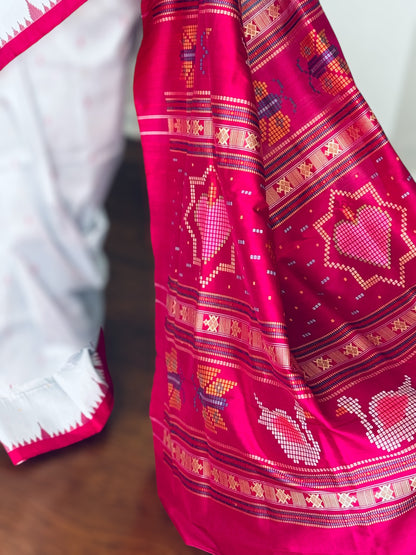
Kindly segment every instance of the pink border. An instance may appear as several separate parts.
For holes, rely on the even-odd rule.
[[[97,350],[102,366],[103,373],[108,386],[106,394],[100,405],[90,420],[85,420],[84,424],[67,433],[54,437],[47,436],[35,442],[25,445],[19,446],[7,452],[13,464],[18,465],[26,460],[47,452],[59,449],[81,441],[101,431],[104,427],[112,411],[114,403],[113,390],[113,385],[106,360],[105,345],[103,332],[101,331],[97,347]]]
[[[43,15],[33,22],[30,26],[26,28],[0,48],[0,70],[16,57],[49,32],[73,12],[83,4],[87,0],[60,0],[59,3],[52,7]]]

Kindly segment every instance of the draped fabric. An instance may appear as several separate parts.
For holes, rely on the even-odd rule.
[[[103,205],[123,150],[122,125],[127,61],[138,20],[139,4],[134,0],[91,0],[57,28],[11,62],[9,44],[22,44],[18,34],[0,47],[0,65],[10,62],[0,73],[0,182],[0,219],[2,223],[0,241],[0,439],[14,464],[44,452],[63,447],[99,432],[107,421],[113,405],[113,393],[105,362],[104,341],[95,349],[104,314],[104,292],[109,272],[102,248],[108,225]],[[22,37],[34,38],[33,27],[46,30],[53,14],[54,23],[77,6],[79,2],[49,2],[3,0],[0,4],[0,36],[4,38],[6,25],[22,31]],[[36,21],[29,26],[29,15]]]
[[[151,405],[159,495],[186,542],[214,554],[413,554],[413,535],[416,480],[415,272],[414,183],[391,147],[373,114],[356,88],[339,45],[317,0],[245,0],[241,4],[228,0],[144,0],[144,34],[135,85],[149,191],[152,239],[155,257],[157,364]],[[7,44],[1,50],[7,63]]]
[[[157,362],[151,406],[159,495],[186,542],[214,554],[396,554],[413,553],[416,494],[416,374],[415,370],[416,294],[415,193],[413,180],[389,144],[373,113],[356,87],[340,47],[317,0],[161,0],[143,0],[144,37],[136,71],[136,97],[150,199],[152,240],[155,256]]]

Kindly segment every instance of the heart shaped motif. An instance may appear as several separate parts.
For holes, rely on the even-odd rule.
[[[202,245],[202,260],[207,263],[223,247],[231,233],[231,226],[229,222],[226,206],[223,197],[217,197],[215,201],[210,203],[206,194],[203,194],[197,204],[195,212],[195,219],[200,233]]]
[[[369,263],[384,268],[390,268],[390,256],[391,228],[392,222],[389,214],[374,206],[363,206],[357,211],[356,220],[352,222],[344,220],[336,224],[334,232],[334,240],[337,250],[342,254],[364,262]]]
[[[403,421],[406,417],[406,411],[409,403],[409,399],[407,395],[393,394],[388,394],[379,400],[374,408],[376,416],[384,429],[390,428]]]

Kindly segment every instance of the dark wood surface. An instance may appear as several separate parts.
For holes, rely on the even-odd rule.
[[[128,143],[124,160],[108,200],[111,226],[106,248],[110,259],[111,275],[107,293],[107,319],[105,329],[108,360],[115,386],[116,402],[111,420],[103,433],[87,441],[27,462],[19,467],[13,467],[5,453],[0,452],[0,555],[195,555],[203,552],[185,546],[157,498],[151,433],[148,410],[154,366],[152,260],[149,232],[149,221],[141,152],[138,144]]]

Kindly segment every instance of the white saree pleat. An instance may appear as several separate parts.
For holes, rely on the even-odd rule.
[[[108,276],[107,265],[102,248],[108,224],[103,204],[122,151],[122,115],[125,93],[126,66],[138,18],[139,5],[135,0],[91,0],[60,26],[8,65],[0,74],[0,220],[1,224],[0,247],[0,440],[9,452],[45,436],[54,437],[72,431],[91,419],[109,391],[109,385],[91,355],[103,322],[103,292]]]

